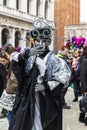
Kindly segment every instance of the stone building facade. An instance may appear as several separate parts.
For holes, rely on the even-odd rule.
[[[68,38],[69,39],[70,39],[74,36],[78,37],[83,36],[81,37],[87,38],[87,24],[81,24],[77,25],[66,25],[64,29],[64,44],[66,44]]]
[[[65,25],[76,25],[80,24],[80,0],[54,0],[54,17],[56,25],[55,40],[54,48],[59,49],[62,47],[64,40],[64,29]]]
[[[32,24],[35,18],[39,18],[39,16],[46,19],[47,20],[54,20],[54,0],[0,0],[0,47],[7,43],[11,43],[13,46],[18,47],[18,46],[23,47],[28,46],[28,43],[26,39],[27,32],[33,28],[33,26]]]

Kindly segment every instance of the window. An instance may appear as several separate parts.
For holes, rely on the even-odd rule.
[[[29,0],[27,0],[27,11],[29,14]]]
[[[19,9],[19,0],[16,0],[16,9]]]
[[[20,42],[21,35],[20,31],[16,31],[15,34],[15,47],[18,47]]]
[[[40,0],[37,0],[37,4],[36,7],[37,5],[36,10],[36,16],[39,16],[40,14]]]
[[[30,13],[32,8],[31,7],[31,0],[27,0],[27,13]]]
[[[30,13],[31,7],[31,0],[27,0],[27,12]]]
[[[2,31],[2,38],[1,36],[2,43],[1,41],[2,45],[2,46],[6,44],[7,43],[9,34],[9,30],[6,28],[5,27]]]
[[[44,17],[47,18],[48,14],[48,2],[46,0],[45,5],[45,10]]]
[[[7,0],[3,0],[3,5],[7,6],[5,5],[7,5]]]

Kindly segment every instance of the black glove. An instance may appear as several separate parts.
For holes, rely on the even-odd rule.
[[[28,59],[29,56],[28,56],[30,52],[30,49],[29,48],[25,48],[21,54],[22,58],[24,59]]]

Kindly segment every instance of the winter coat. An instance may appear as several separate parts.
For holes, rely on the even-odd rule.
[[[6,88],[6,92],[9,94],[16,94],[16,90],[17,90],[18,83],[17,79],[14,74],[12,70],[11,72],[11,75],[10,76],[7,80]]]
[[[73,70],[76,71],[78,69],[78,65],[79,57],[75,58],[76,57],[73,57],[72,66]]]
[[[1,63],[0,65],[0,98],[1,96],[3,91],[6,87],[7,80],[6,75],[7,77],[7,72],[5,66],[4,67]]]
[[[82,91],[85,92],[87,92],[87,57],[82,57],[80,60],[80,78],[82,87]]]

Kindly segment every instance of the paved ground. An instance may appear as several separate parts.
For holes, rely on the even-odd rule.
[[[74,96],[73,95],[73,89],[69,88],[68,93],[67,91],[66,99],[67,103],[71,106],[71,109],[70,110],[64,109],[63,112],[63,130],[87,130],[87,125],[86,127],[83,123],[79,123],[78,119],[79,113],[78,102],[72,102]],[[8,123],[6,118],[4,119],[0,119],[0,130],[8,130]]]
[[[78,120],[80,111],[79,110],[79,106],[78,102],[72,102],[72,101],[74,97],[73,93],[73,89],[71,88],[69,88],[65,99],[66,99],[67,103],[71,106],[71,109],[67,110],[68,109],[63,109],[63,114],[64,112],[63,117],[63,130],[87,130],[87,126],[85,126],[82,122],[81,124]],[[79,101],[80,99],[82,97],[79,97]]]
[[[8,122],[6,118],[2,118],[4,119],[0,119],[0,130],[8,130]],[[1,109],[0,108],[0,110],[1,110]]]

